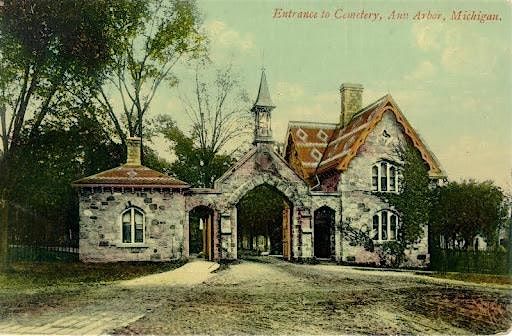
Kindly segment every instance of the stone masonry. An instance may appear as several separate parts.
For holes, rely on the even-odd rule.
[[[131,191],[117,192],[83,189],[80,194],[80,259],[87,262],[92,261],[163,261],[184,258],[185,243],[186,245],[184,231],[186,221],[185,204],[185,198],[183,194],[170,192]],[[121,221],[120,214],[126,209],[133,206],[140,209],[145,213],[144,242],[140,244],[129,244],[121,242]]]
[[[397,144],[406,142],[403,133],[392,112],[385,112],[382,119],[368,136],[364,144],[360,149],[358,155],[351,161],[349,169],[341,174],[338,189],[341,195],[341,202],[343,206],[343,221],[349,223],[355,229],[370,233],[372,226],[373,215],[379,210],[390,209],[388,205],[372,193],[372,166],[376,163],[383,160],[400,163],[396,150]],[[373,252],[366,251],[362,246],[355,246],[344,238],[342,247],[343,255],[342,260],[360,263],[372,263],[379,264],[378,252],[379,247],[377,243],[377,251]],[[425,258],[428,254],[427,235],[427,227],[424,228],[425,235],[422,240],[406,253],[409,266],[425,266],[429,261]]]

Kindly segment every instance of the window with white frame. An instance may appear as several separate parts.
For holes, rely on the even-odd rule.
[[[391,192],[398,192],[398,167],[389,162],[383,161],[379,162],[372,166],[372,191]]]
[[[373,221],[372,230],[373,234],[372,239],[378,241],[387,241],[396,240],[398,235],[399,222],[399,218],[396,213],[389,210],[382,210],[373,215]]]
[[[126,209],[121,215],[122,223],[122,243],[130,244],[131,243],[144,243],[144,213],[140,210],[134,207]]]

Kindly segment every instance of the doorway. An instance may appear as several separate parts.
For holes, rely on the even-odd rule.
[[[213,223],[214,211],[208,207],[204,206],[198,206],[189,211],[189,255],[192,256],[203,257],[208,260],[213,260]]]
[[[315,257],[320,258],[330,258],[332,255],[332,251],[334,236],[333,234],[334,230],[334,225],[335,211],[327,206],[325,206],[318,209],[314,212],[314,253]]]

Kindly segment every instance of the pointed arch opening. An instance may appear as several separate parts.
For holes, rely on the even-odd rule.
[[[334,253],[334,232],[335,214],[335,210],[327,206],[324,206],[314,211],[314,234],[313,238],[314,242],[314,254],[316,258],[331,258]]]

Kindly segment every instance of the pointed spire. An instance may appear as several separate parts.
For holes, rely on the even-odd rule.
[[[258,95],[254,104],[254,106],[275,107],[271,99],[269,90],[267,82],[264,68],[263,67],[262,71]]]

